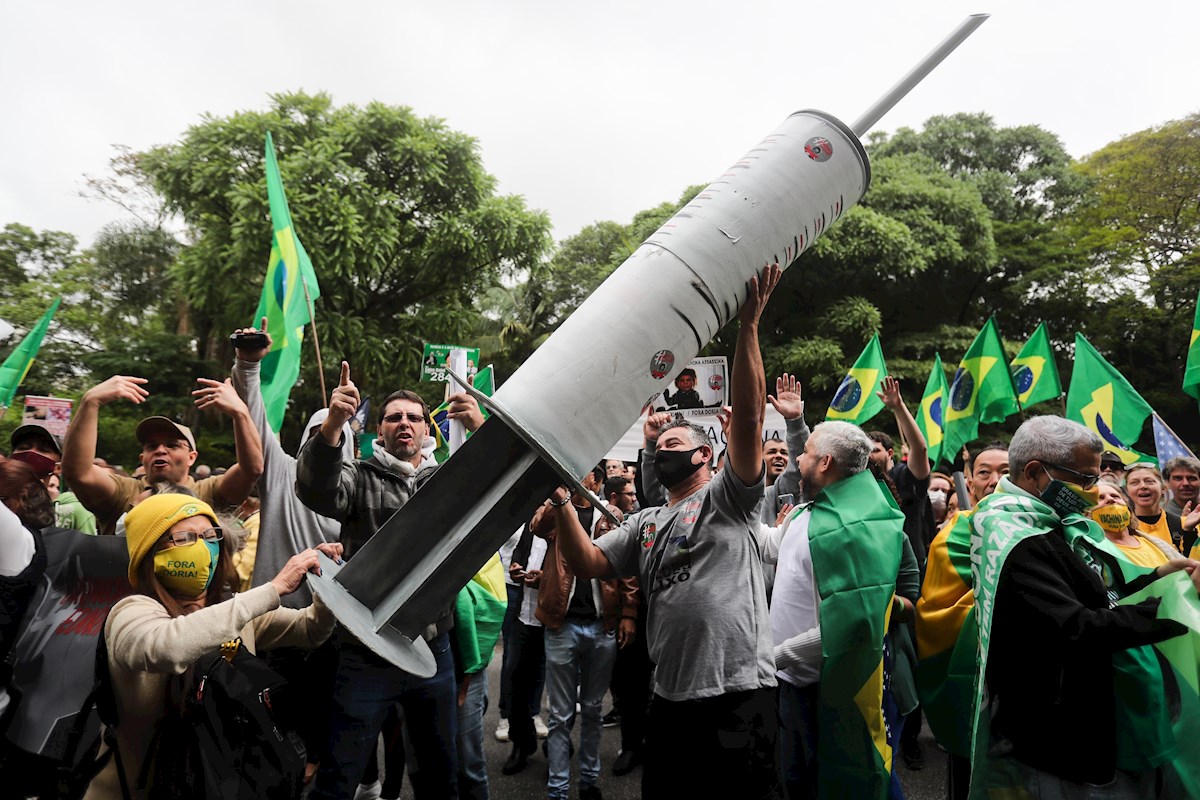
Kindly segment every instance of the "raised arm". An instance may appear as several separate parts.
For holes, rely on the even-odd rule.
[[[564,558],[577,576],[587,579],[609,577],[615,573],[614,568],[602,551],[596,547],[580,523],[577,513],[569,501],[570,496],[565,488],[559,487],[552,496],[552,506],[549,512],[555,522],[555,538]]]
[[[777,264],[765,268],[760,276],[752,277],[749,282],[747,300],[739,311],[740,326],[735,351],[731,389],[732,410],[726,464],[745,485],[752,485],[761,478],[763,470],[761,443],[763,412],[766,401],[764,368],[759,347],[758,328],[761,315],[782,273]]]
[[[83,505],[90,510],[107,508],[116,493],[118,487],[107,471],[95,465],[99,407],[122,398],[139,405],[149,394],[143,386],[148,381],[140,377],[117,375],[86,391],[76,406],[68,430],[62,456],[62,475]]]
[[[643,427],[644,443],[637,475],[644,507],[664,506],[668,500],[667,492],[658,480],[654,467],[654,460],[659,428],[670,420],[672,415],[666,412],[649,413]]]
[[[264,333],[267,337],[267,346],[260,349],[239,348],[235,351],[236,355],[231,374],[233,388],[246,405],[252,422],[259,435],[263,451],[264,469],[275,460],[291,458],[282,448],[277,437],[268,424],[261,392],[261,360],[269,351],[272,339],[266,329],[266,319],[264,318],[262,331],[253,328],[239,329],[234,333]]]
[[[877,394],[886,406],[893,412],[900,434],[909,445],[909,454],[907,462],[908,469],[917,480],[922,480],[928,477],[931,471],[928,455],[927,443],[901,396],[898,380],[889,376],[884,378]]]
[[[230,378],[223,382],[202,378],[197,381],[202,387],[194,392],[196,406],[201,409],[215,409],[230,417],[233,422],[235,448],[237,460],[222,477],[218,492],[222,500],[232,506],[238,505],[244,501],[264,470],[264,464],[262,444],[248,409],[233,387]]]
[[[767,398],[774,408],[784,417],[786,429],[785,438],[788,449],[788,465],[772,485],[776,490],[776,496],[783,494],[798,495],[800,479],[798,457],[805,447],[810,431],[803,417],[804,406],[801,395],[801,386],[795,376],[785,373],[776,380],[776,394]]]

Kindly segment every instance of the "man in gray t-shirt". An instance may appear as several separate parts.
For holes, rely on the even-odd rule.
[[[761,449],[762,411],[766,403],[764,373],[758,341],[758,321],[781,273],[774,265],[749,282],[747,300],[738,313],[740,324],[733,365],[731,388],[732,409],[725,466],[715,477],[710,470],[713,446],[704,428],[676,419],[660,428],[653,467],[659,481],[668,491],[668,505],[640,511],[618,529],[592,542],[580,525],[565,488],[557,489],[551,501],[561,553],[578,577],[638,576],[648,605],[648,649],[656,667],[654,696],[648,713],[642,788],[643,798],[730,795],[748,798],[781,797],[774,761],[777,724],[773,654],[756,509],[764,494],[764,469]]]

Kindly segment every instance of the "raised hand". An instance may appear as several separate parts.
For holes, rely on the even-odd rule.
[[[786,419],[799,419],[803,414],[804,407],[801,395],[801,386],[795,376],[785,373],[776,379],[776,394],[767,396],[768,402]]]
[[[670,421],[673,415],[668,412],[656,412],[648,415],[643,426],[643,433],[645,441],[652,442],[657,440],[659,429]]]
[[[106,405],[118,399],[125,399],[136,404],[141,404],[150,394],[142,386],[149,381],[144,378],[132,376],[115,375],[88,390],[85,397],[94,401],[101,406]]]
[[[727,441],[729,434],[730,426],[732,419],[732,409],[729,405],[717,410],[716,415],[722,431],[723,438]]]
[[[899,381],[893,377],[887,376],[881,381],[880,390],[877,395],[887,408],[894,411],[904,404],[900,392],[899,385]]]
[[[741,324],[757,324],[763,312],[772,293],[778,284],[781,277],[782,271],[777,263],[764,268],[760,276],[753,276],[748,283],[748,296],[738,313]]]
[[[244,361],[251,362],[259,362],[267,355],[272,345],[273,340],[267,330],[268,321],[266,316],[261,319],[261,326],[258,330],[252,327],[236,329],[235,334],[248,333],[262,333],[266,335],[267,339],[267,343],[266,347],[259,349],[250,349],[234,348],[238,358]]]
[[[350,365],[344,360],[341,364],[341,372],[339,384],[333,392],[330,401],[329,414],[323,426],[338,431],[354,416],[360,404],[359,391],[350,378]]]
[[[197,383],[201,384],[201,388],[192,392],[197,408],[204,410],[217,410],[228,416],[233,416],[246,410],[246,406],[232,386],[231,379],[227,379],[223,382],[205,378],[198,378]]]
[[[1189,501],[1181,511],[1181,525],[1184,530],[1192,532],[1200,522],[1200,507],[1195,507],[1193,503]]]
[[[462,421],[467,431],[475,431],[483,424],[484,419],[476,398],[465,392],[461,392],[451,395],[448,399],[448,417],[453,420],[457,419]]]

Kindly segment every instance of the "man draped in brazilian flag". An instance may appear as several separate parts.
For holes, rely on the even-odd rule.
[[[1058,417],[1042,416],[1026,421],[1014,436],[1009,449],[1010,473],[995,492],[980,503],[970,520],[972,576],[979,644],[971,790],[971,797],[1135,798],[1196,796],[1196,739],[1180,739],[1197,725],[1196,660],[1197,609],[1200,603],[1191,579],[1177,570],[1198,566],[1181,558],[1154,570],[1138,569],[1124,560],[1084,512],[1095,505],[1102,441],[1081,425]],[[1152,644],[1163,654],[1182,641],[1181,654],[1161,660]]]
[[[903,515],[866,468],[872,443],[857,426],[832,420],[814,428],[799,462],[805,501],[765,543],[763,560],[778,563],[771,613],[779,691],[780,772],[790,797],[887,798],[892,781],[892,744],[899,732],[890,730],[885,714],[887,684],[884,641],[894,609],[897,577],[903,543]]]

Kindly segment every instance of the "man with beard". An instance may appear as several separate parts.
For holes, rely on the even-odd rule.
[[[558,544],[577,577],[619,576],[638,577],[648,608],[647,646],[655,664],[654,695],[648,712],[642,794],[648,799],[727,795],[748,798],[772,798],[780,796],[774,761],[776,722],[774,662],[761,557],[763,534],[756,512],[764,492],[761,446],[765,380],[758,342],[758,323],[781,272],[773,265],[749,282],[747,300],[738,313],[740,323],[732,372],[732,415],[725,468],[712,474],[713,445],[705,429],[675,418],[659,430],[653,468],[668,493],[667,505],[642,509],[613,531],[592,541],[581,525],[564,487],[553,495]]]
[[[437,620],[431,620],[423,634],[437,661],[437,673],[423,680],[390,664],[342,629],[335,630],[338,661],[332,700],[327,756],[320,766],[311,798],[352,799],[390,706],[398,702],[402,707],[417,765],[412,778],[417,795],[457,797],[457,729],[456,678],[448,631],[453,627],[453,607],[447,607]],[[331,396],[329,412],[320,429],[301,449],[296,464],[296,494],[313,511],[341,522],[340,541],[349,560],[437,469],[436,461],[422,452],[429,433],[429,408],[419,394],[401,389],[388,396],[382,405],[374,451],[370,460],[346,460],[343,445],[344,427],[359,408],[360,398],[347,362],[342,362],[340,383]],[[474,432],[484,420],[475,400],[464,392],[450,396],[449,417],[462,420],[466,429]]]
[[[264,470],[261,442],[245,403],[240,398],[229,383],[198,378],[201,388],[193,392],[197,408],[218,410],[232,419],[237,462],[224,474],[196,481],[188,474],[198,455],[191,429],[165,417],[157,416],[143,419],[135,429],[135,435],[142,447],[141,464],[146,470],[142,480],[115,474],[95,464],[99,408],[121,398],[140,405],[149,395],[146,378],[117,375],[86,391],[75,408],[64,445],[61,473],[84,506],[95,514],[100,534],[115,533],[117,520],[130,508],[147,486],[163,481],[185,486],[217,511],[230,511],[244,501]]]

